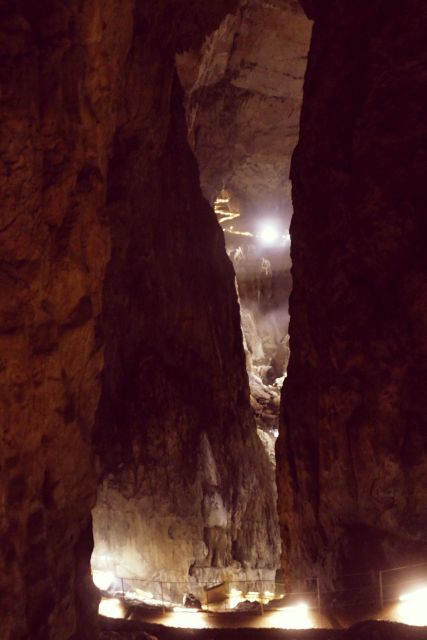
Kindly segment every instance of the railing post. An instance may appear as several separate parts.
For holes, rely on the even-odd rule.
[[[259,592],[260,594],[260,608],[261,616],[265,615],[264,614],[264,610],[263,595],[263,583],[264,582],[260,581],[261,588]]]
[[[161,581],[159,581],[160,587],[161,596],[162,606],[162,615],[165,615],[165,605],[163,587],[163,582]]]
[[[317,601],[317,605],[319,613],[320,613],[321,609],[321,602],[320,585],[320,581],[319,577],[316,577],[316,583]]]
[[[381,610],[383,609],[384,605],[384,601],[383,582],[383,572],[381,571],[378,572],[379,582],[380,604]]]

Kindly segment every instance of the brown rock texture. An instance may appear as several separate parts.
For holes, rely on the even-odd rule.
[[[427,311],[426,140],[427,134],[425,98],[427,88],[425,39],[427,12],[424,1],[410,0],[403,6],[398,2],[314,1],[307,3],[315,22],[304,92],[300,140],[294,156],[292,172],[294,211],[292,226],[293,291],[290,303],[291,358],[282,403],[282,427],[277,446],[279,506],[283,549],[283,565],[289,575],[319,573],[326,584],[339,574],[425,560],[427,550],[426,469],[427,405]]]
[[[90,623],[84,620],[95,604],[88,572],[91,549],[91,510],[96,498],[96,479],[91,459],[91,430],[99,396],[99,376],[103,363],[103,351],[97,330],[101,309],[102,283],[110,249],[103,210],[109,149],[116,121],[115,104],[131,34],[131,3],[88,1],[83,8],[79,2],[1,3],[1,123],[0,164],[1,214],[0,235],[0,383],[1,393],[0,496],[0,622],[2,638],[69,638],[83,620],[90,633]]]
[[[199,164],[203,191],[211,202],[224,187],[239,204],[242,213],[258,214],[271,213],[290,219],[291,207],[289,172],[291,155],[297,142],[303,80],[312,25],[296,1],[241,0],[236,14],[227,16],[216,31],[207,39],[200,51],[189,51],[177,57],[177,64],[181,79],[188,93],[187,110],[190,139]]]
[[[248,373],[251,396],[251,405],[254,411],[258,427],[269,432],[276,432],[278,428],[281,384],[289,360],[288,337],[288,311],[287,306],[291,285],[290,268],[272,271],[272,261],[263,257],[263,254],[253,245],[246,247],[242,246],[229,253],[236,273],[236,279],[239,296],[241,323],[246,357],[246,368]],[[275,261],[284,263],[288,252],[280,251]]]
[[[141,103],[152,98],[145,87],[155,88],[157,104],[169,96],[164,118],[143,108],[132,115],[125,108],[110,167],[112,187],[108,204],[112,229],[113,249],[105,286],[104,325],[106,352],[103,389],[95,440],[102,467],[108,471],[94,512],[95,566],[114,568],[119,576],[182,582],[196,577],[213,580],[233,576],[244,569],[267,570],[270,578],[277,567],[279,548],[273,472],[256,432],[251,412],[233,269],[226,255],[222,231],[210,206],[201,196],[196,162],[188,145],[181,86],[171,67],[151,68],[144,64],[154,45],[148,40],[141,49],[131,84],[124,89],[123,104],[128,105],[132,95],[139,95]],[[146,71],[143,77],[138,73],[142,65]]]
[[[179,89],[174,79],[174,52],[201,45],[203,38],[216,27],[233,2],[160,2],[52,0],[45,2],[1,2],[1,117],[0,328],[1,435],[0,458],[0,615],[2,640],[97,637],[93,626],[96,601],[88,569],[92,545],[91,510],[96,500],[97,476],[124,463],[138,470],[146,488],[162,497],[168,481],[175,486],[171,470],[179,471],[185,489],[195,476],[195,455],[202,432],[208,434],[221,471],[218,491],[227,505],[244,500],[231,526],[236,540],[235,555],[265,531],[241,525],[247,513],[274,526],[273,506],[267,488],[258,502],[254,490],[264,471],[262,453],[250,415],[233,275],[214,216],[200,194],[196,167],[187,146]],[[96,446],[100,456],[96,472],[93,461],[92,433],[106,345],[103,401],[96,428]],[[217,495],[207,479],[197,497]],[[248,457],[231,467],[232,447]],[[186,509],[193,509],[190,492],[180,497]],[[250,477],[251,460],[259,460],[257,475]],[[148,473],[158,465],[152,481]],[[220,538],[215,530],[205,535]]]

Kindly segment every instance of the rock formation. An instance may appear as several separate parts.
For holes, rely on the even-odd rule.
[[[104,295],[104,321],[106,344],[104,383],[95,439],[103,467],[111,472],[103,484],[93,518],[96,538],[95,567],[107,560],[114,565],[118,575],[181,582],[200,574],[211,579],[240,569],[267,569],[273,578],[277,562],[278,546],[273,475],[257,436],[250,410],[233,270],[225,254],[223,234],[209,205],[202,198],[197,183],[197,166],[187,145],[180,85],[174,79],[167,136],[146,169],[146,153],[141,164],[132,153],[120,153],[114,161],[115,193],[132,193],[134,200],[112,202],[114,212],[121,210],[115,234],[113,225],[113,256],[108,269]],[[134,134],[122,128],[118,148]],[[141,207],[143,193],[150,195],[150,206]]]
[[[236,14],[227,16],[199,51],[188,51],[178,57],[177,64],[180,76],[188,94],[187,111],[190,139],[200,167],[202,189],[212,202],[222,188],[226,188],[239,203],[243,214],[261,214],[265,212],[289,219],[291,214],[289,171],[290,159],[298,138],[298,127],[306,60],[311,30],[311,25],[298,3],[293,0],[241,0]]]
[[[287,209],[287,160],[296,137],[297,114],[310,24],[293,1],[111,0],[5,1],[1,3],[0,280],[0,387],[2,413],[0,459],[0,615],[2,640],[80,640],[96,638],[97,596],[90,578],[91,512],[99,495],[95,516],[99,561],[138,574],[217,579],[245,570],[272,573],[277,563],[278,545],[272,471],[251,414],[234,274],[215,215],[201,194],[197,165],[188,145],[182,91],[175,68],[175,55],[185,53],[179,73],[189,92],[187,119],[208,198],[226,185],[247,214],[272,197],[271,208]],[[292,166],[295,213],[292,231],[295,292],[291,304],[291,358],[278,451],[278,475],[284,568],[292,575],[320,571],[326,583],[338,573],[425,558],[427,521],[425,506],[427,291],[425,200],[425,52],[426,10],[423,1],[302,0],[315,28],[305,91],[301,140]],[[279,41],[278,23],[291,37]],[[271,127],[257,128],[261,112]],[[267,57],[277,74],[264,73]],[[209,110],[215,126],[204,127]],[[270,164],[269,178],[259,168]],[[282,118],[286,137],[276,125]]]
[[[95,503],[97,476],[119,471],[127,479],[122,492],[126,497],[133,469],[138,482],[161,500],[168,486],[174,488],[168,505],[178,513],[198,513],[198,532],[214,564],[230,559],[260,563],[267,535],[271,536],[270,564],[276,555],[272,493],[267,488],[259,501],[253,490],[268,467],[250,415],[233,274],[214,215],[201,197],[195,164],[188,149],[179,89],[173,74],[175,51],[200,47],[204,37],[216,27],[233,2],[219,1],[212,8],[198,1],[143,3],[90,0],[84,3],[52,1],[48,3],[3,3],[1,10],[2,144],[1,299],[1,387],[2,391],[0,616],[2,638],[92,638],[96,602],[88,568],[92,545],[91,510]],[[92,447],[92,433],[106,351],[102,398]],[[250,513],[254,522],[247,529],[243,521]],[[93,446],[99,454],[96,472],[93,460]],[[227,527],[222,526],[222,513],[228,514]],[[168,528],[169,539],[179,534]],[[209,466],[210,452],[216,468]]]
[[[288,317],[287,306],[291,286],[289,244],[271,251],[259,244],[259,235],[262,222],[273,222],[282,234],[287,232],[291,213],[289,170],[291,156],[297,141],[303,82],[311,28],[311,23],[298,3],[291,0],[241,0],[236,13],[227,16],[199,50],[187,51],[177,56],[177,67],[181,81],[187,93],[186,108],[190,142],[197,158],[203,191],[212,203],[219,195],[228,201],[218,208],[220,219],[227,220],[221,213],[229,208],[240,215],[223,224],[226,241],[236,272],[247,357],[247,366],[251,390],[251,400],[259,427],[269,435],[277,431],[279,389],[271,386],[275,378],[283,376],[289,352],[286,342]],[[265,264],[269,273],[263,273]]]
[[[230,252],[236,276],[240,307],[241,322],[246,358],[246,368],[248,373],[251,396],[251,405],[254,410],[258,427],[267,432],[277,432],[279,413],[281,383],[286,371],[289,358],[288,337],[288,312],[287,307],[291,281],[289,268],[273,272],[270,261],[262,256],[255,246],[249,245]],[[283,260],[285,252],[281,251],[279,259]]]
[[[2,3],[1,12],[1,184],[1,329],[1,425],[0,614],[2,638],[69,638],[81,623],[91,630],[86,615],[93,617],[96,610],[89,573],[89,561],[92,547],[91,510],[96,498],[96,482],[91,453],[91,432],[99,396],[99,377],[104,359],[99,330],[104,272],[109,255],[109,236],[103,211],[109,150],[116,123],[115,106],[132,32],[131,3],[86,2],[83,10],[78,2]]]
[[[292,226],[293,291],[290,304],[291,355],[282,408],[282,427],[277,447],[279,503],[284,567],[292,575],[320,573],[325,585],[341,574],[424,560],[427,552],[426,467],[426,443],[427,269],[425,208],[426,192],[425,45],[427,14],[424,2],[409,0],[404,7],[398,2],[321,0],[302,2],[315,22],[305,85],[300,139],[292,164],[294,214]]]

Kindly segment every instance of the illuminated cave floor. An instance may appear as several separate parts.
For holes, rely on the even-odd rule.
[[[319,629],[293,630],[238,627],[233,629],[227,628],[184,629],[166,627],[162,625],[146,622],[109,619],[100,616],[101,640],[144,640],[147,634],[159,640],[427,640],[427,627],[413,627],[398,623],[379,621],[372,621],[360,622],[346,630]]]

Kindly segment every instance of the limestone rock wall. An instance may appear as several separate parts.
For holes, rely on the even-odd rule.
[[[105,283],[103,327],[106,345],[102,395],[95,434],[96,449],[106,475],[94,514],[95,566],[110,565],[119,575],[184,581],[201,573],[237,572],[246,568],[274,573],[278,560],[279,546],[273,474],[252,419],[233,268],[225,252],[223,232],[200,190],[197,165],[188,144],[182,90],[174,70],[175,43],[163,42],[160,62],[151,60],[159,35],[155,33],[135,42],[110,164],[107,208],[112,234],[112,256]],[[138,96],[138,108],[129,109],[133,96]],[[163,25],[170,25],[170,15],[165,15]]]
[[[273,272],[270,260],[263,258],[254,246],[239,248],[229,253],[236,273],[236,280],[239,297],[241,322],[246,358],[246,368],[248,373],[251,397],[251,405],[254,411],[258,428],[276,433],[278,429],[280,398],[280,391],[289,358],[288,337],[288,312],[287,305],[291,286],[290,269]],[[276,263],[285,258],[285,252],[281,252],[280,258],[276,259]]]
[[[196,452],[202,450],[203,432],[207,434],[218,469],[215,483],[206,470],[196,492],[180,494],[180,505],[174,502],[178,489],[170,497],[174,511],[195,509],[192,496],[204,497],[208,536],[220,540],[224,509],[234,512],[235,554],[253,547],[256,564],[265,530],[245,529],[241,522],[246,513],[258,521],[273,510],[267,488],[259,501],[254,489],[263,479],[263,462],[248,410],[248,395],[232,271],[212,212],[201,198],[196,167],[186,145],[186,133],[173,72],[175,51],[200,44],[234,3],[219,1],[211,8],[200,2],[69,1],[52,0],[48,2],[4,2],[1,7],[1,112],[0,335],[1,442],[0,451],[0,613],[2,638],[54,639],[97,637],[93,624],[97,601],[91,585],[89,563],[92,546],[91,511],[96,499],[98,476],[122,463],[135,462],[150,496],[159,491],[158,505],[168,486],[177,487],[171,469],[180,470],[184,489],[193,482],[198,467]],[[107,344],[103,408],[96,427],[97,469],[93,460],[92,432]],[[253,481],[248,472],[253,459],[260,460]],[[244,459],[238,466],[231,452],[234,445]]]
[[[96,608],[88,572],[91,549],[91,509],[96,499],[96,480],[91,458],[91,430],[99,396],[99,376],[103,363],[103,351],[98,329],[102,305],[102,282],[111,247],[103,213],[109,150],[116,122],[115,105],[131,34],[131,3],[87,1],[82,7],[81,2],[3,3],[1,9],[1,73],[0,214],[0,375],[1,413],[0,436],[0,632],[1,638],[69,638],[81,622],[90,630],[91,605]]]
[[[405,3],[321,1],[306,3],[315,22],[304,92],[300,140],[292,163],[294,214],[292,225],[293,292],[290,303],[291,358],[282,403],[282,427],[277,446],[279,503],[284,568],[294,575],[320,573],[325,583],[339,574],[425,560],[427,548],[426,473],[427,408],[426,403],[427,295],[425,146],[427,133],[425,116],[426,68],[425,37],[427,18],[425,3],[415,0]]]
[[[181,79],[188,95],[187,111],[191,144],[199,162],[203,191],[212,201],[223,187],[240,203],[241,213],[279,215],[289,222],[291,214],[289,171],[291,156],[297,140],[303,81],[311,29],[311,24],[296,1],[240,0],[236,14],[227,16],[199,51],[188,51],[178,57],[177,64]]]

